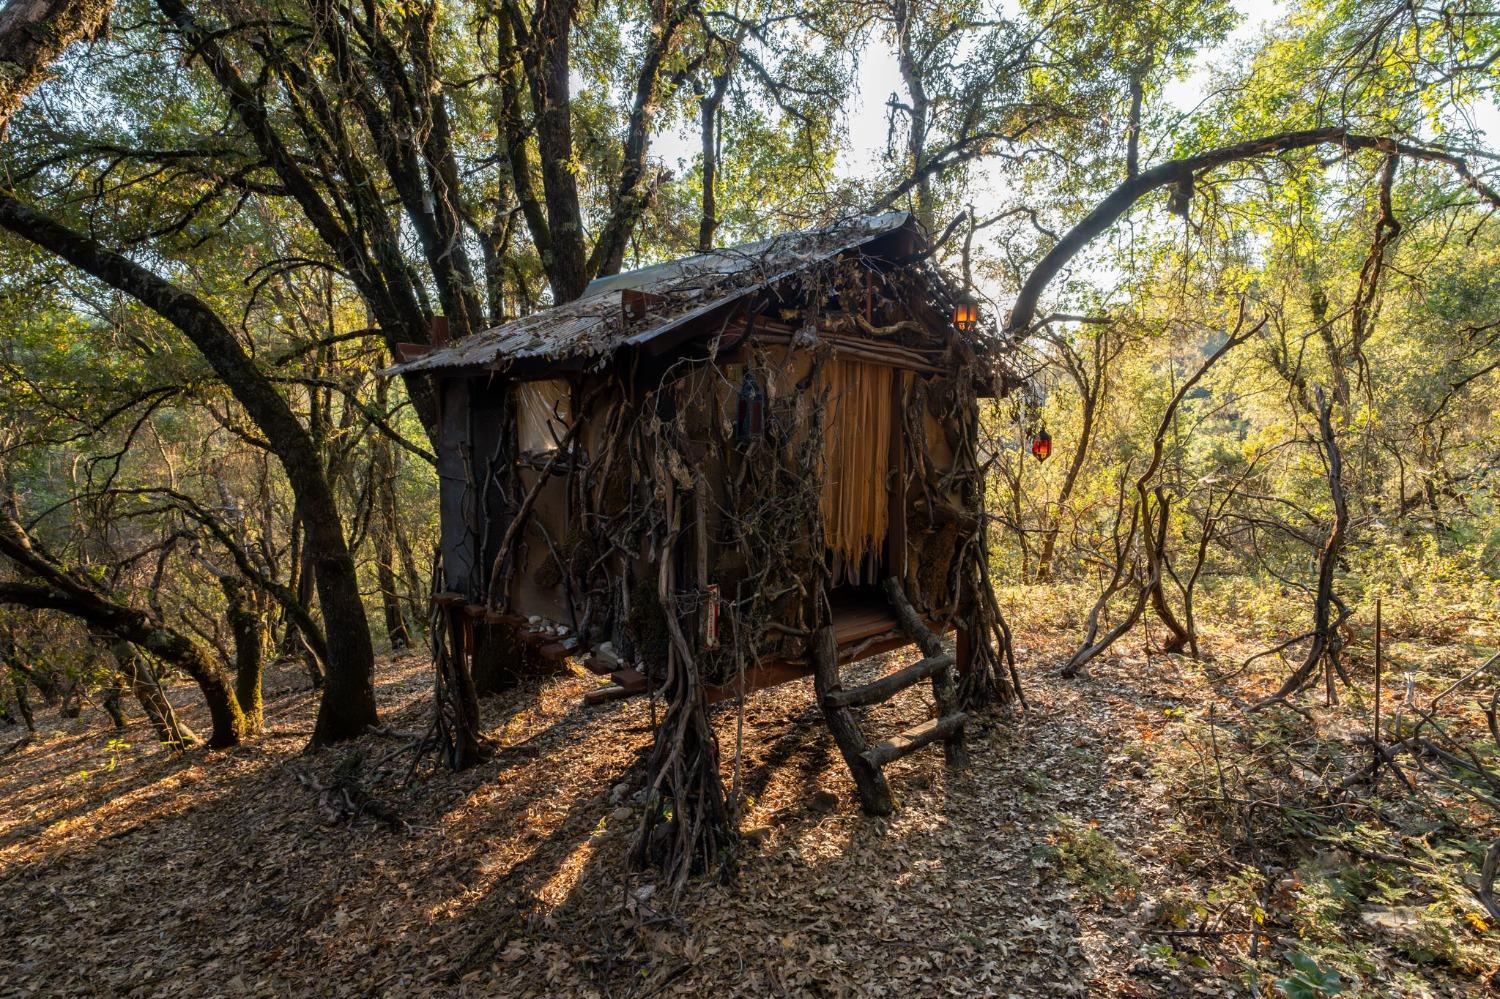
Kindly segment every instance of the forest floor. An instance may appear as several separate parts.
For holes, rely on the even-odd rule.
[[[1497,995],[1500,934],[1462,889],[1474,858],[1459,856],[1443,884],[1373,861],[1345,826],[1319,825],[1300,843],[1265,842],[1276,827],[1234,811],[1230,776],[1249,785],[1257,729],[1217,727],[1233,707],[1196,662],[1128,647],[1071,683],[1055,677],[1063,637],[1029,634],[1018,639],[1030,710],[970,727],[971,766],[948,773],[939,751],[922,752],[888,769],[899,807],[890,819],[865,818],[853,802],[851,781],[803,681],[751,696],[743,712],[744,845],[733,884],[694,883],[674,908],[647,874],[625,875],[625,850],[640,818],[629,796],[649,743],[649,705],[642,699],[585,709],[579,698],[597,679],[579,672],[485,701],[489,733],[502,748],[482,766],[458,775],[412,765],[406,737],[427,727],[429,670],[419,655],[382,662],[377,683],[386,730],[348,746],[304,755],[316,701],[292,673],[270,677],[265,735],[236,750],[170,755],[157,749],[143,720],[116,733],[96,710],[63,724],[48,710],[42,733],[24,744],[18,727],[0,731],[0,996],[44,995],[952,996],[1177,995]],[[1272,711],[1283,731],[1313,725],[1319,746],[1358,747],[1358,711],[1325,711],[1305,695],[1304,713]],[[911,691],[865,716],[866,731],[891,731],[921,717],[927,698]],[[1395,836],[1434,866],[1446,839],[1424,826]],[[1460,646],[1445,667],[1417,675],[1419,687],[1459,675],[1470,660]],[[737,739],[733,706],[717,714],[727,773]],[[1271,689],[1270,673],[1235,677],[1237,697]],[[334,786],[375,804],[351,816]],[[1218,785],[1216,804],[1197,809],[1194,788]],[[190,718],[197,718],[191,687],[174,690]],[[1303,730],[1281,734],[1293,750],[1314,737]]]

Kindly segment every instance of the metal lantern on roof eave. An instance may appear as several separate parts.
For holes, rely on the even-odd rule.
[[[959,295],[954,304],[953,313],[954,326],[961,332],[970,332],[978,326],[978,301],[973,295],[966,291]]]
[[[1043,462],[1050,456],[1052,448],[1052,440],[1050,434],[1043,428],[1036,434],[1031,443],[1031,453],[1039,462]]]

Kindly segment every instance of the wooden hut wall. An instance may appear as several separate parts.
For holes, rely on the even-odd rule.
[[[522,534],[517,571],[512,582],[511,604],[515,612],[523,616],[539,615],[553,621],[572,624],[567,602],[564,572],[553,552],[554,545],[560,555],[567,542],[570,520],[566,506],[566,476],[552,476],[542,487],[542,491]],[[530,491],[540,473],[534,468],[522,467],[519,477],[523,491]]]
[[[483,585],[478,568],[476,509],[475,496],[469,467],[472,448],[471,429],[470,387],[466,379],[445,379],[439,383],[440,419],[438,463],[440,517],[440,546],[443,560],[444,584],[449,591],[477,597]]]
[[[914,480],[905,497],[905,512],[891,509],[891,470],[900,448],[909,447],[905,439],[891,440],[898,421],[894,405],[912,406],[919,422],[907,430],[932,444],[932,465],[941,473],[951,470],[954,458],[945,423],[922,402],[945,381],[919,375],[898,367],[837,356],[826,361],[817,388],[828,391],[828,404],[824,414],[827,455],[825,490],[820,509],[827,546],[836,556],[835,584],[871,583],[891,567],[885,559],[885,542],[895,514],[901,512],[903,525],[924,493]],[[800,380],[808,375],[812,361],[811,354],[776,345],[756,350],[754,364],[771,402],[788,401]],[[725,433],[732,436],[739,389],[747,364],[744,359],[721,364],[713,374]],[[915,573],[927,558],[926,545],[932,541],[925,513],[916,517],[923,531],[906,538],[907,574]],[[812,392],[792,401],[798,408],[812,405]]]
[[[569,509],[570,474],[561,467],[543,483],[540,494],[521,533],[517,569],[511,580],[510,604],[515,613],[528,617],[533,615],[574,626],[568,600],[565,561],[576,516]],[[509,389],[513,406],[524,396],[531,405],[531,418],[537,417],[537,406],[550,400],[558,412],[575,419],[573,404],[578,395],[576,379],[556,379],[530,386],[528,391],[520,391],[524,383],[512,383]],[[517,469],[520,496],[528,494],[540,477],[548,457],[543,453],[522,454]],[[522,427],[526,414],[518,413],[517,428],[534,442],[542,437],[537,427]],[[586,461],[592,443],[585,435],[590,424],[586,421],[578,443]],[[567,425],[552,418],[552,433],[566,433]]]
[[[495,379],[475,378],[466,382],[470,413],[468,425],[469,445],[464,472],[469,480],[474,509],[473,542],[476,557],[474,585],[469,594],[480,602],[486,597],[489,578],[499,540],[509,516],[508,498],[500,483],[512,451],[507,424],[506,401],[502,383]]]
[[[951,411],[953,381],[938,377],[924,382],[909,403],[907,429],[921,435],[909,446],[908,455],[923,455],[921,464],[913,468],[907,495],[908,523],[905,578],[908,597],[920,607],[930,610],[945,609],[951,602],[949,575],[954,554],[968,526],[953,516],[953,511],[962,509],[962,497],[956,485],[942,489],[943,479],[955,468],[957,424]],[[927,495],[930,490],[940,499],[938,510],[928,509]]]

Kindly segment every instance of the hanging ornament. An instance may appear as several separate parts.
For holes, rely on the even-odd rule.
[[[1039,462],[1045,461],[1050,455],[1052,448],[1052,440],[1050,434],[1043,428],[1033,439],[1031,445],[1031,452]]]
[[[738,443],[747,443],[761,438],[764,433],[764,417],[765,393],[752,372],[747,368],[739,390],[735,434]]]

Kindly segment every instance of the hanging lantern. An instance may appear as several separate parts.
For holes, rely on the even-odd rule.
[[[974,330],[978,323],[978,302],[973,295],[965,290],[955,302],[953,312],[953,321],[956,328],[962,332],[968,332]]]
[[[747,368],[739,390],[735,431],[736,440],[742,444],[762,437],[764,433],[764,414],[765,394],[752,372]]]
[[[1050,455],[1052,448],[1052,440],[1049,433],[1043,428],[1033,439],[1031,445],[1031,452],[1039,462],[1045,461]]]

